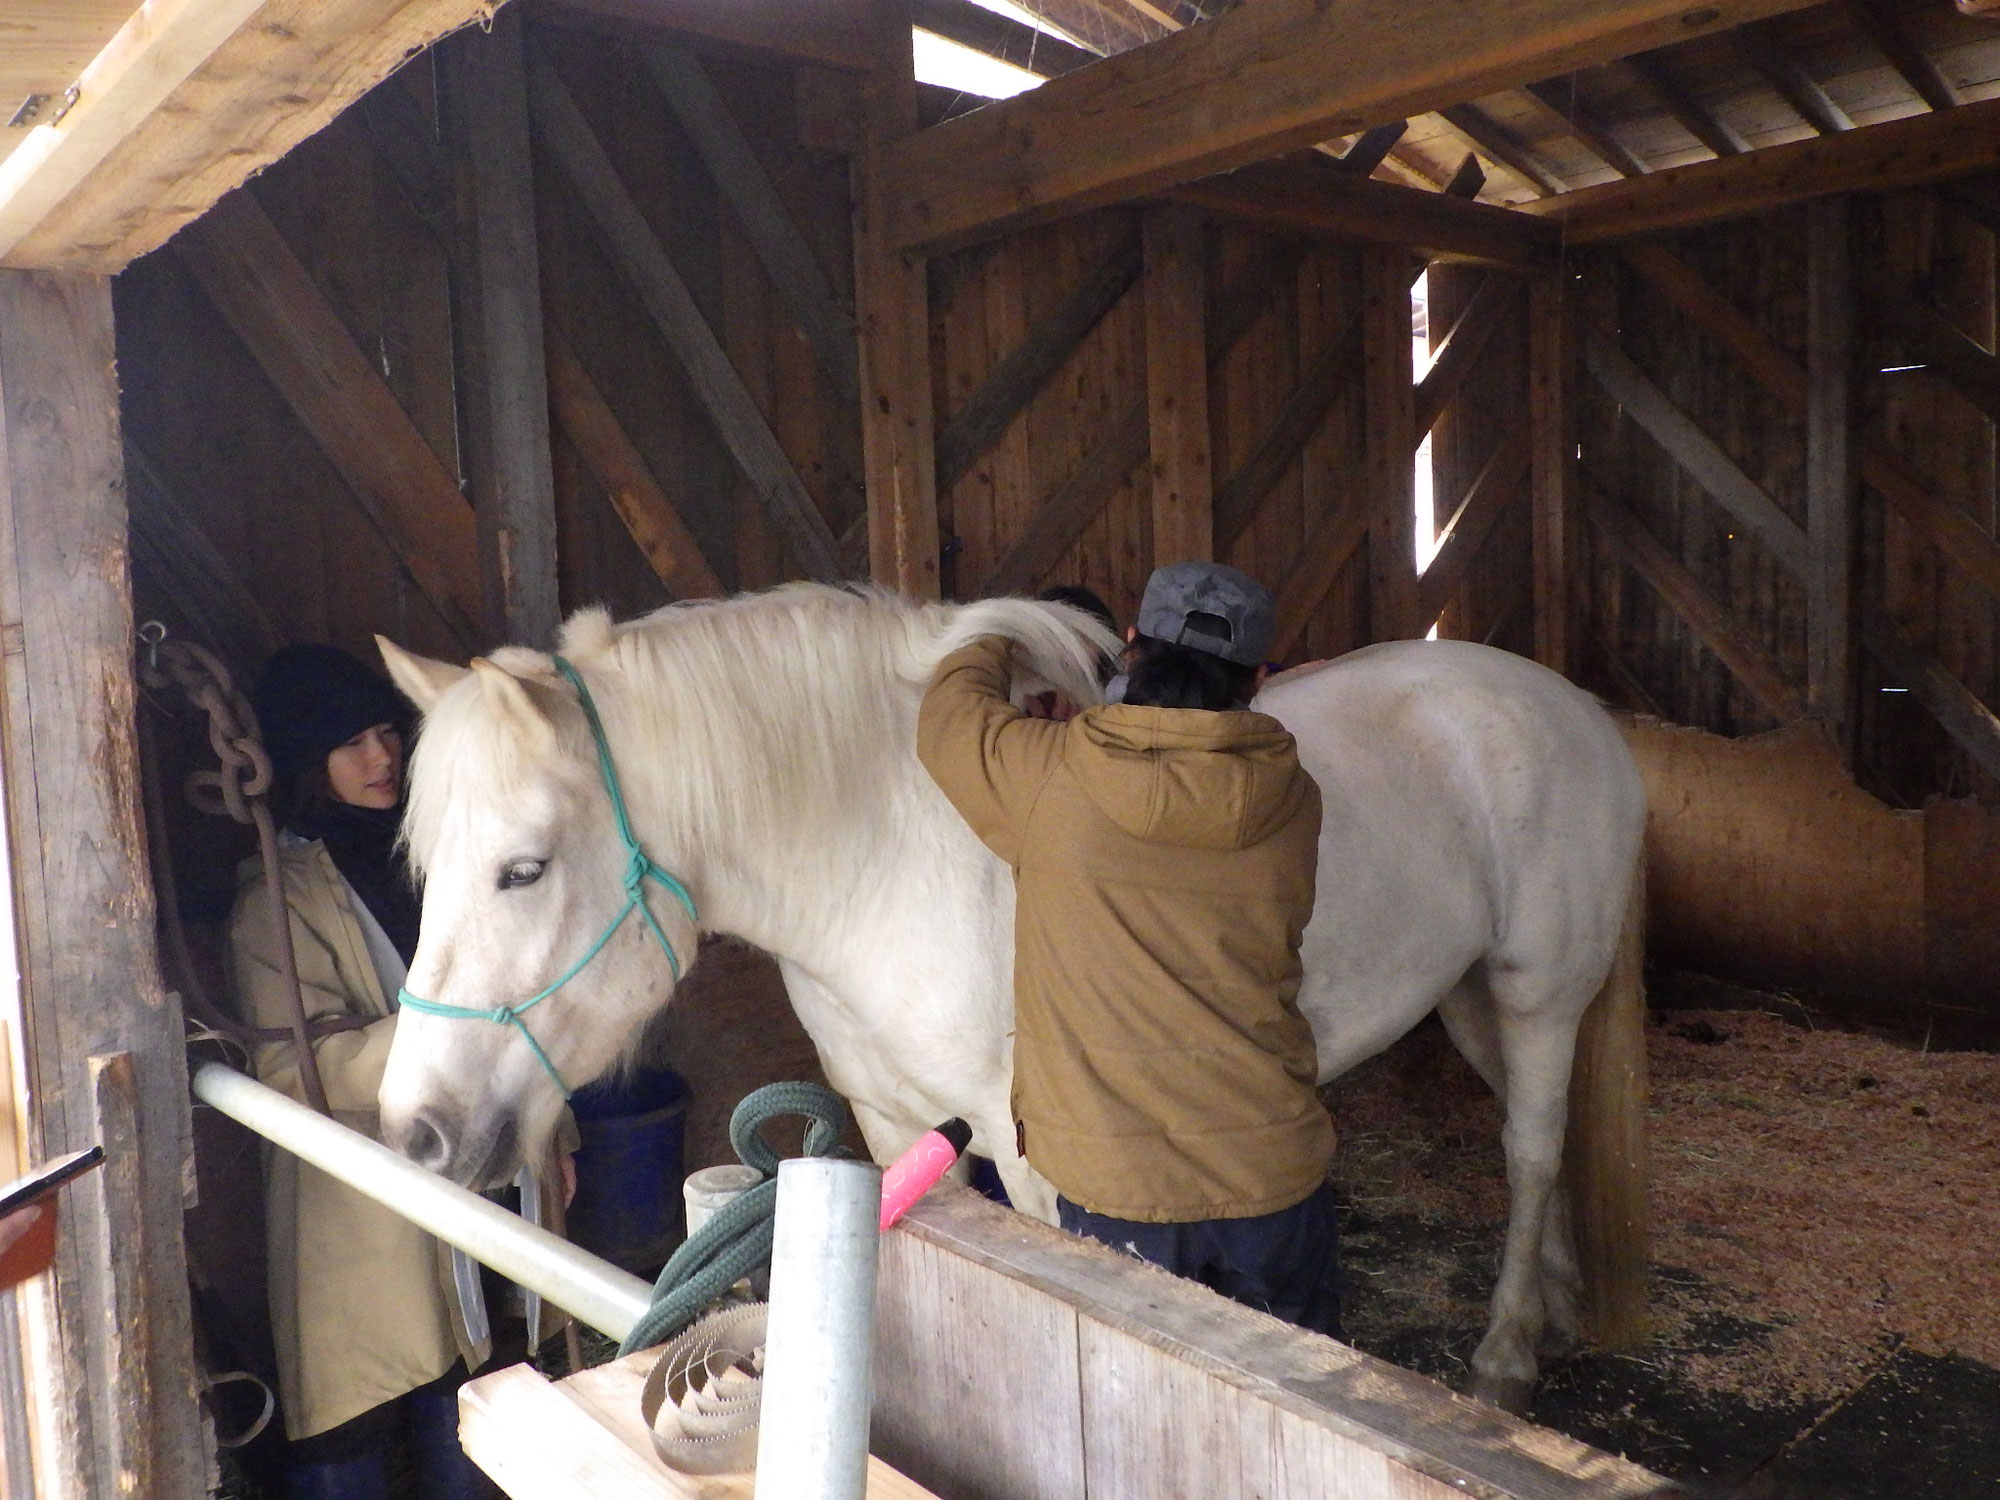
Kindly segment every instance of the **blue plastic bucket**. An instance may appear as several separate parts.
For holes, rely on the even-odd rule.
[[[569,1239],[581,1247],[635,1273],[650,1274],[666,1261],[682,1237],[681,1186],[683,1175],[685,1117],[690,1094],[686,1080],[670,1069],[642,1070],[625,1079],[602,1082],[577,1091],[572,1104],[582,1142],[576,1156],[577,1190],[567,1218]]]

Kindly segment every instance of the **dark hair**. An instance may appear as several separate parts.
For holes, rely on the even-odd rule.
[[[1091,615],[1115,635],[1119,630],[1117,620],[1104,600],[1091,589],[1078,585],[1056,585],[1045,590],[1037,596],[1040,601],[1063,603]]]
[[[1140,635],[1135,637],[1123,702],[1136,705],[1223,711],[1245,708],[1255,691],[1257,667],[1234,663],[1194,647]]]

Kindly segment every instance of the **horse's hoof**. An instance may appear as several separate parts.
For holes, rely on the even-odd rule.
[[[1470,1393],[1475,1399],[1518,1416],[1525,1416],[1530,1408],[1534,1386],[1531,1380],[1512,1377],[1493,1377],[1475,1376],[1471,1384]]]

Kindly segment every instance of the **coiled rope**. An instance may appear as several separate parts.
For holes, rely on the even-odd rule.
[[[792,1115],[810,1121],[804,1140],[805,1156],[833,1155],[849,1118],[845,1100],[830,1090],[809,1082],[769,1084],[745,1097],[731,1114],[730,1141],[740,1160],[766,1178],[723,1207],[676,1251],[656,1280],[652,1303],[620,1344],[620,1356],[660,1344],[688,1327],[703,1309],[722,1298],[736,1282],[768,1264],[772,1250],[779,1156],[760,1135],[765,1123]]]

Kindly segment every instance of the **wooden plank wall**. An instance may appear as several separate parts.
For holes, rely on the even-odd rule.
[[[1030,592],[1059,583],[1084,584],[1102,595],[1122,622],[1130,622],[1156,558],[1153,530],[1155,491],[1147,437],[1147,350],[1144,288],[1139,272],[1140,210],[1115,209],[1065,220],[933,263],[933,347],[947,597],[974,598],[991,591]],[[1296,241],[1213,220],[1204,226],[1207,327],[1183,326],[1178,337],[1204,344],[1215,555],[1280,591],[1293,579],[1300,625],[1278,653],[1288,662],[1335,655],[1371,640],[1367,548],[1350,544],[1341,564],[1309,591],[1296,572],[1348,517],[1365,516],[1368,504],[1361,352],[1361,251],[1350,246]],[[1096,286],[1100,316],[1024,393],[1019,414],[960,466],[956,435],[1017,366],[1083,306]],[[1164,355],[1185,370],[1184,349]]]
[[[1815,698],[1808,659],[1809,510],[1808,389],[1810,312],[1815,237],[1838,235],[1851,265],[1848,296],[1831,310],[1851,322],[1847,479],[1832,475],[1826,504],[1851,506],[1846,564],[1851,580],[1851,658],[1831,670],[1852,674],[1854,706],[1829,726],[1862,783],[1897,806],[1915,807],[1938,795],[2000,800],[2000,558],[1996,546],[1995,418],[2000,416],[2000,364],[1989,351],[1996,335],[1996,216],[1979,186],[1858,196],[1593,252],[1578,260],[1571,311],[1587,349],[1575,407],[1584,514],[1578,608],[1585,623],[1578,677],[1615,702],[1725,734],[1755,733],[1806,717]],[[1792,543],[1808,568],[1785,560]]]

